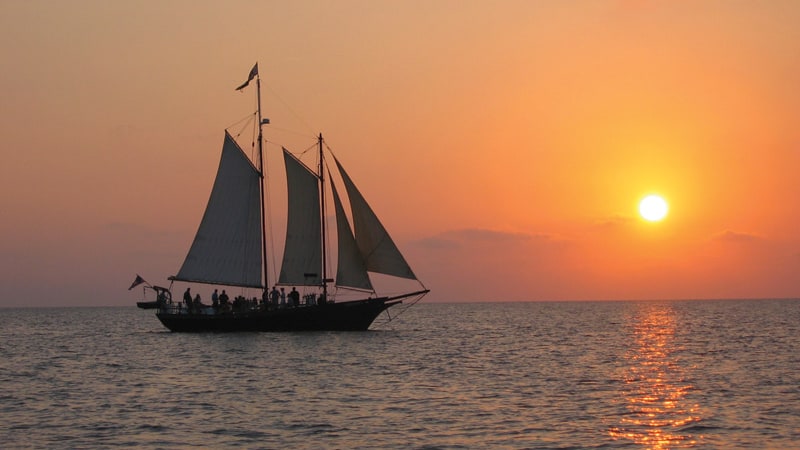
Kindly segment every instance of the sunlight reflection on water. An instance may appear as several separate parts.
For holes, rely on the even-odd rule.
[[[686,398],[687,394],[696,389],[690,381],[690,368],[684,367],[677,355],[682,349],[675,339],[676,317],[671,305],[647,304],[631,317],[632,345],[625,357],[629,365],[625,378],[621,401],[625,403],[628,414],[620,420],[620,425],[610,428],[609,433],[613,438],[630,440],[649,449],[690,448],[698,444],[698,437],[683,431],[685,427],[702,420],[700,406]]]

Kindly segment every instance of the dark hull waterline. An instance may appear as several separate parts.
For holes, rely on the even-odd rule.
[[[268,310],[255,310],[212,314],[188,313],[184,310],[169,311],[164,309],[156,314],[164,326],[174,332],[238,332],[301,331],[360,331],[367,330],[380,313],[401,301],[385,297],[351,302],[331,303],[319,306],[306,306]]]

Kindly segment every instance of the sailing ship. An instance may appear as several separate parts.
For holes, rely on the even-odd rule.
[[[378,218],[339,161],[325,144],[321,133],[317,138],[318,166],[312,169],[283,147],[288,196],[287,229],[280,274],[271,286],[267,266],[269,251],[267,247],[268,223],[265,205],[265,165],[263,127],[270,122],[261,115],[261,85],[257,62],[239,91],[256,79],[258,137],[257,142],[257,158],[250,159],[226,129],[218,170],[207,206],[190,249],[176,276],[169,277],[170,287],[145,286],[155,292],[156,300],[137,304],[143,309],[156,309],[156,316],[167,329],[176,332],[215,331],[219,332],[246,331],[367,330],[381,313],[405,301],[412,306],[430,291],[420,282]],[[223,301],[211,306],[173,302],[172,288],[175,281],[212,285],[230,289],[255,289],[262,298],[239,296],[230,304]],[[329,277],[327,264],[328,250],[326,220],[327,186],[333,200],[338,249],[335,279]],[[391,295],[378,295],[369,274],[380,274],[413,281],[418,288]],[[307,289],[302,303],[293,291],[288,303],[278,302],[278,287]],[[333,173],[337,173],[349,201],[352,228],[341,196],[333,182]],[[339,300],[339,292],[358,293],[361,298]]]

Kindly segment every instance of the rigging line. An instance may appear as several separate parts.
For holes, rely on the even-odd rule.
[[[404,307],[398,308],[397,315],[396,313],[392,319],[391,315],[387,323],[392,321],[396,319],[412,307],[422,300],[422,298],[428,293],[422,293],[417,296],[415,300],[412,301],[408,304],[403,304]],[[388,315],[388,308],[386,311]]]
[[[294,135],[316,140],[316,136],[307,133],[294,130],[287,128],[272,126],[270,123],[270,129],[283,132],[288,134],[292,134]]]
[[[243,133],[246,127],[251,126],[251,148],[250,157],[251,161],[255,161],[255,144],[254,139],[256,126],[257,126],[255,118],[256,113],[251,113],[238,121],[229,126],[225,128],[226,131],[230,131],[230,129],[237,125],[242,124],[238,129],[237,133],[229,133],[237,142],[240,137]]]
[[[323,142],[325,146],[328,150],[329,152],[335,156],[335,154],[332,149],[327,143],[327,141],[325,141]]]
[[[254,121],[255,115],[257,113],[253,112],[255,113],[251,113],[225,127],[226,131],[246,121]],[[248,124],[246,124],[241,127],[240,131],[236,134],[235,133],[235,137],[239,136],[243,130]]]
[[[318,142],[316,142],[316,143],[303,150],[303,151],[298,154],[296,158],[299,160],[301,158],[307,153],[312,150],[316,150],[318,145]]]
[[[278,93],[271,88],[268,83],[264,83],[267,91],[272,95],[298,120],[308,129],[310,136],[314,134],[310,130],[314,130],[313,129],[306,120],[290,107],[288,103],[282,99]]]

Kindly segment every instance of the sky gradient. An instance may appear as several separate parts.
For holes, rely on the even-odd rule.
[[[0,2],[0,49],[5,67],[0,73],[2,160],[0,167],[0,306],[131,305],[139,294],[125,290],[137,273],[157,285],[176,273],[192,241],[212,185],[224,130],[255,110],[253,91],[233,92],[257,60],[261,71],[270,167],[280,168],[280,144],[299,152],[321,131],[431,293],[428,301],[488,301],[798,297],[800,266],[800,176],[800,2],[792,1],[501,1],[232,1],[42,2]],[[638,217],[637,202],[651,192],[664,196],[671,208],[666,220],[650,224]],[[279,189],[271,195],[276,207],[285,201]]]

